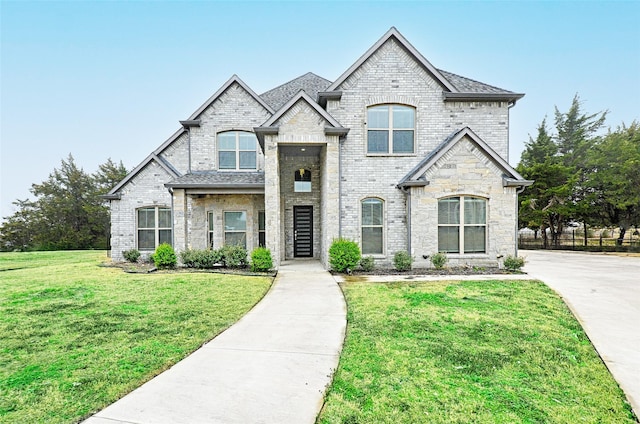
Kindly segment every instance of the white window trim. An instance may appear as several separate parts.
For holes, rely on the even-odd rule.
[[[364,242],[362,231],[364,227],[371,228],[375,228],[382,227],[382,253],[362,253],[362,255],[371,256],[375,258],[386,258],[386,239],[387,241],[386,232],[387,227],[386,222],[386,202],[383,198],[376,196],[368,196],[360,199],[359,204],[360,215],[359,213],[360,228],[359,232],[360,238],[360,242],[361,248]],[[365,226],[362,222],[362,210],[363,202],[368,199],[372,199],[380,201],[382,204],[382,216],[381,225],[367,225]]]
[[[459,257],[474,257],[487,256],[488,252],[488,244],[489,238],[488,229],[489,199],[481,196],[469,195],[453,195],[437,199],[438,203],[442,200],[455,198],[459,198],[460,203],[459,218],[459,224],[437,224],[437,228],[444,227],[457,227],[459,230],[458,246],[459,252],[444,252],[448,255]],[[485,228],[485,241],[484,252],[464,252],[464,227],[476,227],[481,226]],[[485,224],[464,224],[464,207],[466,198],[471,198],[483,200],[485,203]],[[440,248],[438,244],[438,252]]]
[[[213,249],[215,238],[215,218],[214,211],[211,210],[207,212],[207,241],[208,247],[209,249]]]
[[[160,245],[159,236],[160,230],[169,230],[171,235],[171,243],[173,246],[173,228],[172,223],[173,219],[173,215],[170,207],[163,205],[155,205],[151,206],[143,206],[135,209],[135,224],[136,222],[135,241],[136,249],[147,252],[154,251]],[[139,225],[139,217],[138,212],[144,209],[154,209],[154,215],[155,227],[145,227],[141,228]],[[140,248],[139,243],[139,230],[147,231],[154,230],[154,248]],[[159,209],[164,209],[169,210],[171,217],[170,227],[159,227]]]
[[[407,156],[416,156],[416,144],[417,108],[413,105],[401,103],[380,103],[366,106],[365,115],[367,121],[365,131],[365,141],[364,145],[366,156],[392,156],[396,157]],[[411,108],[414,112],[414,125],[411,129],[413,132],[413,151],[396,153],[393,152],[393,133],[394,129],[393,124],[393,106],[401,106]],[[389,108],[388,114],[389,122],[389,128],[375,128],[369,126],[368,117],[369,109],[380,106],[388,106]],[[376,131],[388,131],[389,135],[388,141],[389,140],[387,152],[369,152],[369,148],[368,144],[369,138],[369,130]],[[396,128],[399,130],[408,130],[411,128]]]
[[[224,231],[223,236],[223,243],[225,246],[227,241],[226,236],[227,233],[241,233],[245,234],[245,249],[249,248],[248,244],[248,240],[247,236],[249,228],[248,221],[248,214],[246,210],[224,210],[223,213],[223,227]],[[226,225],[226,213],[245,213],[245,229],[241,231],[237,230],[227,230]]]
[[[258,149],[258,141],[254,132],[242,130],[230,130],[226,131],[221,131],[216,134],[216,148],[217,150],[216,159],[218,171],[227,172],[250,172],[258,170]],[[218,138],[220,134],[228,134],[233,132],[235,135],[235,168],[221,168],[220,163],[220,152],[230,152],[233,150],[221,150]],[[256,139],[255,150],[241,150],[239,143],[240,134],[252,134]],[[255,152],[255,160],[256,164],[254,168],[240,168],[240,152]]]

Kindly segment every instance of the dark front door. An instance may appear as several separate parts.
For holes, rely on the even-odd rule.
[[[313,206],[294,206],[294,257],[313,257]]]

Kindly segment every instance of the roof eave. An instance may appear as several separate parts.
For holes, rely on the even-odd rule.
[[[505,101],[513,103],[522,98],[526,94],[518,93],[463,93],[443,92],[443,96],[445,101]]]
[[[534,180],[516,179],[507,177],[503,177],[503,187],[524,187],[531,186],[534,182]]]
[[[324,108],[326,108],[327,102],[329,100],[340,100],[342,95],[342,91],[338,90],[334,91],[332,91],[318,92],[318,104],[319,104]]]
[[[339,127],[325,127],[325,135],[332,135],[345,136],[349,133],[350,129],[351,128]]]

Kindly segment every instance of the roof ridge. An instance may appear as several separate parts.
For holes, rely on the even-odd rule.
[[[313,75],[313,76],[321,79],[329,83],[330,84],[333,82],[329,80],[310,71],[283,83],[260,94],[260,96],[262,96],[276,90],[304,77],[309,75]]]
[[[489,87],[493,89],[502,91],[507,93],[511,93],[515,94],[515,92],[499,87],[489,84],[485,83],[481,81],[477,80],[452,72],[442,69],[438,68],[438,71],[442,73],[445,78],[450,79],[444,74],[452,75],[458,78],[461,78],[474,83],[483,85],[484,86]],[[457,88],[461,91],[459,86],[455,88]],[[450,82],[455,85],[454,82]]]

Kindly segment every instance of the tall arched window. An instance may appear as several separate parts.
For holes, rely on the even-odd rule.
[[[438,248],[439,252],[456,253],[486,253],[486,199],[462,196],[445,198],[438,201]]]
[[[257,167],[257,140],[255,134],[249,132],[237,131],[230,131],[217,134],[218,144],[218,167],[222,170],[255,170]]]
[[[382,254],[384,245],[383,240],[384,235],[383,214],[383,201],[377,198],[366,198],[361,201],[361,246],[363,254]]]

